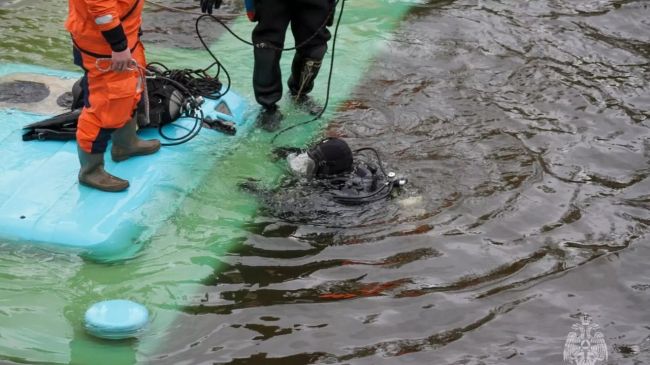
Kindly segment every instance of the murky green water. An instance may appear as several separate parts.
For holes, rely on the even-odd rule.
[[[284,166],[262,159],[269,138],[260,132],[252,133],[237,159],[226,159],[132,261],[109,266],[90,263],[72,256],[7,244],[0,246],[0,359],[16,362],[84,363],[227,364],[520,364],[561,363],[567,335],[585,312],[601,327],[611,364],[641,364],[650,362],[648,232],[650,219],[647,139],[650,96],[650,5],[645,1],[584,0],[391,2],[391,7],[413,6],[392,36],[381,14],[372,13],[373,2],[357,3],[369,10],[354,12],[341,38],[348,62],[372,40],[382,40],[384,47],[335,117],[327,133],[346,137],[353,147],[371,146],[380,150],[388,167],[409,176],[409,188],[396,199],[353,209],[329,204],[316,214],[302,203],[294,207],[299,219],[274,205],[258,207],[257,198],[231,188],[249,176],[275,186]],[[68,69],[69,45],[61,26],[65,13],[64,2],[0,1],[0,62],[28,62]],[[103,344],[84,337],[76,318],[92,300],[138,292],[156,312],[154,333],[140,343]],[[192,17],[149,11],[145,25],[151,54],[168,62],[174,54],[164,49],[192,43]],[[250,97],[248,74],[250,63],[249,49],[226,49],[237,90]],[[95,354],[110,354],[116,358],[97,360],[88,346],[97,347]],[[200,55],[198,49],[177,62],[188,63]],[[189,8],[189,3],[177,1],[168,3]]]

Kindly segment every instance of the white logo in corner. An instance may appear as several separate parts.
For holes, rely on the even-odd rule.
[[[572,325],[572,330],[567,336],[565,343],[563,356],[566,363],[577,365],[594,365],[598,362],[607,360],[608,356],[608,352],[603,333],[599,329],[599,324],[592,323],[591,316],[583,315],[580,323],[576,323]]]

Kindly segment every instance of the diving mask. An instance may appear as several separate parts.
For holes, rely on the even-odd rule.
[[[305,152],[301,153],[290,153],[287,157],[288,166],[293,174],[298,176],[310,178],[314,176],[316,169],[316,164],[312,158]]]

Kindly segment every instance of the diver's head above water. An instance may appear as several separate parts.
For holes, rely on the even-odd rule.
[[[305,151],[295,151],[287,156],[288,163],[291,170],[295,175],[311,178],[324,178],[353,172],[353,152],[344,140],[336,138],[326,138]]]
[[[297,149],[291,149],[287,157],[287,161],[290,169],[293,174],[301,177],[305,177],[323,185],[335,201],[345,204],[361,204],[378,200],[389,197],[395,187],[400,187],[406,184],[406,178],[397,178],[395,173],[385,171],[378,153],[372,148],[363,148],[353,151],[344,140],[337,138],[326,138],[305,151]],[[363,151],[370,151],[375,154],[376,162],[369,161],[359,153]]]
[[[352,151],[348,145],[344,140],[336,138],[328,138],[323,140],[305,152],[314,161],[315,167],[314,174],[317,178],[343,174],[352,172],[353,168],[353,156]]]

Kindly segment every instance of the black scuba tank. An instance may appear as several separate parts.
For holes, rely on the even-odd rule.
[[[149,127],[156,128],[172,122],[180,117],[184,98],[182,93],[175,86],[163,79],[153,78],[147,78],[147,92],[149,104],[149,118],[148,125],[144,113],[145,110],[142,98],[138,108],[138,125],[143,128]]]

